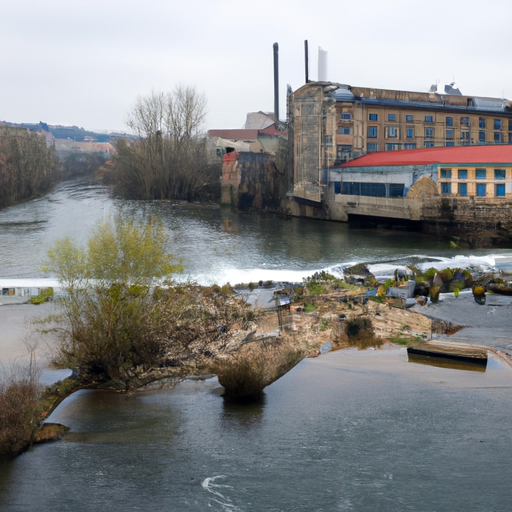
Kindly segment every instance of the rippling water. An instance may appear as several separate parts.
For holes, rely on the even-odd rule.
[[[405,348],[370,351],[340,351],[304,361],[284,377],[267,388],[261,402],[241,405],[223,401],[217,380],[187,381],[173,388],[126,395],[97,391],[81,391],[62,403],[49,420],[66,424],[72,429],[63,441],[38,446],[12,461],[0,463],[0,508],[1,512],[113,510],[170,511],[423,511],[427,512],[505,511],[511,507],[512,411],[511,370],[495,362],[483,373],[430,367],[407,362]],[[47,197],[0,211],[0,277],[37,277],[48,246],[67,233],[82,241],[98,219],[122,208],[130,215],[158,214],[170,230],[174,252],[184,258],[185,272],[204,282],[235,282],[265,279],[295,279],[322,268],[338,269],[349,262],[364,261],[377,262],[376,270],[386,271],[387,263],[439,260],[454,267],[459,262],[492,266],[498,261],[491,250],[464,253],[450,248],[447,241],[404,232],[349,229],[348,225],[300,219],[283,220],[276,216],[235,213],[230,210],[169,203],[134,203],[111,200],[106,189],[94,183],[73,181],[61,185]],[[499,251],[505,263],[511,251]]]
[[[349,263],[362,261],[382,263],[416,263],[432,259],[446,261],[443,265],[456,266],[460,263],[494,265],[494,250],[472,250],[469,254],[450,247],[449,241],[403,231],[364,229],[352,229],[347,224],[294,218],[287,221],[278,216],[235,212],[231,210],[163,201],[155,202],[130,202],[110,199],[109,190],[94,182],[77,180],[62,183],[51,195],[0,211],[0,278],[29,277],[43,276],[41,271],[47,250],[56,239],[69,235],[83,243],[89,231],[101,218],[121,210],[128,216],[158,215],[170,230],[173,252],[184,260],[185,273],[204,283],[245,282],[271,279],[278,280],[300,280],[303,276],[324,268],[336,270]],[[500,255],[506,257],[506,262],[512,262],[512,251],[500,250]]]
[[[293,371],[266,389],[264,399],[254,404],[239,405],[225,402],[218,392],[217,380],[187,381],[170,390],[161,390],[126,396],[108,392],[82,390],[60,406],[51,419],[71,426],[71,432],[61,442],[38,446],[12,462],[0,464],[0,510],[5,511],[84,511],[88,510],[219,511],[420,511],[431,512],[504,511],[510,508],[512,399],[511,370],[495,364],[484,373],[435,368],[407,362],[406,349],[388,349],[373,351],[342,351],[303,361]]]

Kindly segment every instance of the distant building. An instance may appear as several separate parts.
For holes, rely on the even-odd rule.
[[[310,82],[289,95],[289,119],[293,135],[295,196],[317,202],[321,201],[323,189],[327,183],[326,169],[372,152],[411,149],[512,143],[512,105],[510,100],[462,95],[455,84],[441,87],[437,85],[432,86],[429,92],[415,92],[358,87],[328,82]]]

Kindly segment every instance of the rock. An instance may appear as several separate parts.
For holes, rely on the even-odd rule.
[[[325,341],[320,347],[319,352],[320,354],[324,354],[329,352],[332,351],[333,347],[332,342],[330,341]]]

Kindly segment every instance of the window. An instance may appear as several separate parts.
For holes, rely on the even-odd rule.
[[[372,121],[377,121],[378,119],[378,114],[376,113],[369,113],[369,120]]]
[[[494,132],[494,143],[499,144],[497,143],[502,143],[502,136],[501,132]]]
[[[454,147],[454,141],[446,141],[446,147]]]
[[[341,182],[334,182],[334,191],[336,194],[340,194],[341,192]]]
[[[350,127],[339,127],[337,133],[338,131],[338,134],[348,135],[352,134],[352,128]]]
[[[497,180],[503,180],[505,179],[506,171],[503,169],[495,169],[494,172],[494,179]]]
[[[404,149],[416,149],[416,143],[407,143],[405,144],[404,145]]]
[[[502,126],[502,120],[500,119],[494,119],[494,130],[501,130]]]
[[[480,117],[479,120],[479,128],[486,128],[486,119]]]
[[[399,150],[401,149],[401,143],[386,143],[386,148],[385,146],[386,151],[390,151]]]
[[[383,183],[375,183],[353,182],[343,182],[342,193],[348,195],[359,195],[377,197],[386,197],[386,185]]]
[[[444,182],[446,183],[441,183],[441,193],[444,194],[451,194],[451,183],[448,183]]]
[[[368,126],[368,138],[377,138],[377,127],[370,126],[369,128]]]
[[[496,197],[505,197],[505,185],[503,184],[497,184],[496,187]]]
[[[461,116],[460,121],[461,126],[469,126],[470,122],[469,119],[469,117],[462,117]]]
[[[396,121],[396,114],[388,114],[388,121],[392,122]]]
[[[481,143],[485,144],[486,140],[486,132],[484,131],[479,131],[479,143]]]
[[[509,132],[508,135],[508,144],[512,144],[512,132]]]
[[[469,145],[469,131],[461,131],[461,145]]]
[[[368,152],[373,152],[378,151],[378,144],[376,143],[368,143],[367,148],[368,146]]]
[[[477,168],[475,172],[475,178],[478,179],[486,179],[486,169],[482,168]]]
[[[398,136],[398,128],[396,127],[386,127],[386,137],[389,138],[397,138]]]
[[[412,128],[407,128],[406,131],[406,138],[410,139],[413,138],[414,138],[414,129]]]
[[[477,184],[477,196],[482,197],[482,196],[486,196],[486,184],[484,183],[481,183]]]
[[[511,131],[512,131],[512,119],[509,119],[508,122],[508,130]]]
[[[458,172],[458,179],[467,179],[468,177],[468,173],[467,169],[459,169]]]
[[[404,197],[404,191],[405,187],[404,184],[389,183],[389,197]]]
[[[425,148],[430,148],[434,147],[434,142],[431,140],[425,140],[424,145]]]
[[[452,177],[452,173],[451,169],[441,169],[440,172],[440,178],[450,178]]]
[[[458,186],[458,194],[461,196],[467,196],[467,183],[459,183]]]
[[[453,129],[447,129],[446,132],[446,139],[451,140],[453,140],[454,134]]]
[[[406,115],[406,122],[413,122],[413,115]],[[510,128],[511,129],[512,131],[512,128]]]
[[[341,115],[341,119],[344,120],[350,120],[352,119],[352,115],[351,112],[342,112]]]
[[[334,146],[333,145],[333,140],[332,135],[326,135],[324,140],[325,142],[325,146],[330,147]]]
[[[453,117],[449,116],[448,115],[445,119],[446,127],[453,127]]]
[[[433,116],[431,115],[426,115],[425,118],[425,122],[433,122]]]
[[[434,129],[432,128],[425,128],[425,138],[430,139],[432,139],[434,136]]]

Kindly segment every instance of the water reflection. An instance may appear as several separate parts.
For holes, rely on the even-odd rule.
[[[408,353],[408,361],[412,363],[442,368],[459,370],[477,372],[486,372],[486,365],[475,363],[453,360],[455,359],[444,359]]]
[[[266,400],[266,396],[264,392],[256,396],[233,399],[234,398],[223,398],[222,418],[221,419],[223,427],[228,429],[237,428],[244,430],[259,427],[263,424]]]

